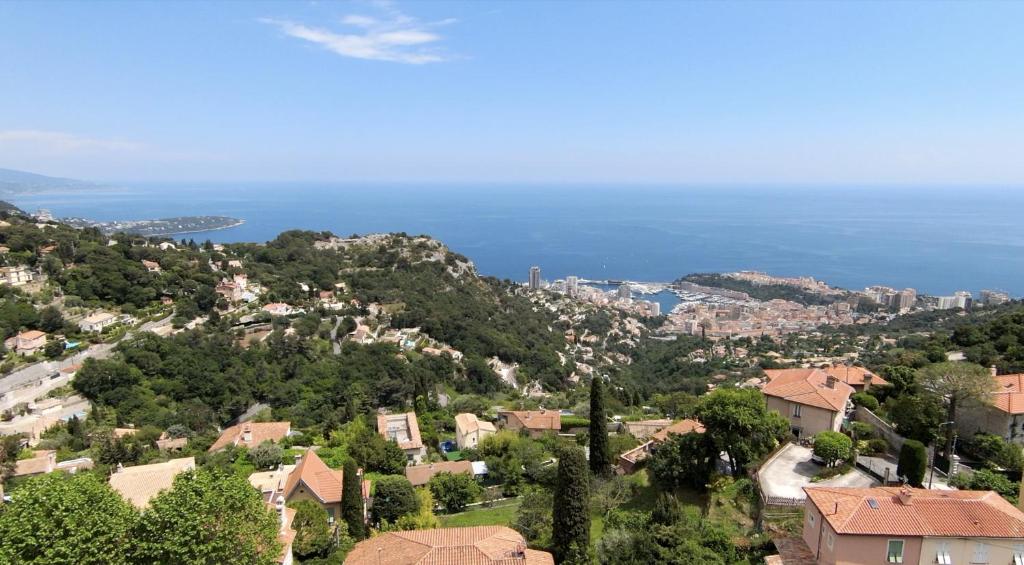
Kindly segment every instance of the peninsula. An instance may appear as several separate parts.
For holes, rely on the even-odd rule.
[[[61,218],[62,222],[77,228],[96,228],[105,234],[110,234],[120,232],[136,234],[148,237],[161,237],[226,229],[243,224],[245,220],[224,216],[183,216],[161,219],[137,220],[122,220],[103,222],[80,218]]]

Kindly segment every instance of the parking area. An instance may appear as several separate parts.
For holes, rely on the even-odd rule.
[[[802,489],[806,486],[861,487],[876,486],[880,483],[863,471],[856,469],[844,475],[812,484],[811,480],[823,467],[812,461],[812,449],[789,443],[758,471],[758,475],[761,489],[765,496],[789,499],[805,499],[805,494]]]

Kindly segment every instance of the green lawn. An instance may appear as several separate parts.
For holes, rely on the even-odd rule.
[[[650,482],[647,469],[641,469],[634,476],[640,485],[636,495],[620,507],[624,510],[643,511],[649,511],[653,510],[659,491],[657,487]],[[703,509],[707,502],[706,495],[693,489],[679,488],[674,493],[679,501],[685,505],[692,506]]]
[[[493,525],[509,525],[515,517],[520,501],[516,500],[500,502],[490,507],[477,507],[461,513],[450,515],[439,515],[442,527],[459,527]]]

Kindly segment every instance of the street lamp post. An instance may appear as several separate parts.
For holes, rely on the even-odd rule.
[[[935,460],[936,447],[933,444],[932,448],[929,476],[928,490],[932,489],[934,475],[935,465],[934,466]],[[942,422],[944,423],[939,424],[940,430],[943,426],[956,424],[954,421]],[[952,467],[952,453],[946,455],[950,465],[949,469],[953,468]]]

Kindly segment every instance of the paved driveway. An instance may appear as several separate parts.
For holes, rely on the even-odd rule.
[[[812,461],[812,449],[789,443],[768,463],[761,468],[758,473],[761,489],[766,496],[794,499],[805,499],[805,494],[801,488],[808,486],[868,487],[880,484],[869,475],[859,470],[854,470],[844,475],[812,484],[811,480],[823,467]]]

